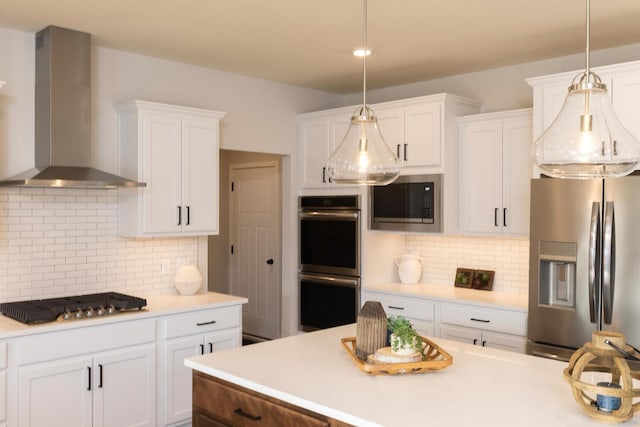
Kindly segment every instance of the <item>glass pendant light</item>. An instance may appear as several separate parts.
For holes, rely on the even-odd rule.
[[[373,112],[366,104],[366,54],[363,58],[363,105],[356,110],[351,118],[351,122],[346,134],[341,143],[330,156],[327,162],[327,171],[332,181],[339,184],[384,185],[391,183],[396,179],[400,171],[400,164],[395,154],[387,145],[379,129],[376,118]],[[364,1],[363,49],[366,49],[367,13],[367,0]]]
[[[568,94],[558,115],[548,128],[534,144],[532,155],[534,161],[546,175],[561,178],[597,178],[623,176],[631,173],[640,160],[640,143],[622,124],[616,116],[607,93],[607,87],[596,74],[590,71],[590,0],[586,0],[586,17],[586,70],[575,78],[568,90]]]

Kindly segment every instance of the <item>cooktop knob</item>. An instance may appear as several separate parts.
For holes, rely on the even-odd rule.
[[[116,313],[116,309],[114,305],[112,304],[110,304],[107,309],[107,314],[110,315],[111,315]]]
[[[69,309],[66,309],[62,315],[62,318],[65,320],[70,320],[74,317]]]
[[[99,316],[104,316],[106,314],[104,306],[100,305],[96,311],[96,315]]]
[[[90,318],[94,317],[95,315],[95,311],[90,305],[87,310],[86,308],[85,315],[85,317]]]
[[[80,319],[84,317],[84,313],[83,313],[82,309],[78,308],[74,314],[74,318],[76,319]]]

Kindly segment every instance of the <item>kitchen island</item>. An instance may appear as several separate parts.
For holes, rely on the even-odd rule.
[[[341,338],[355,336],[355,325],[348,325],[187,359],[184,363],[196,371],[195,376],[203,374],[265,397],[351,425],[396,427],[413,425],[448,426],[581,426],[602,426],[582,411],[573,398],[570,386],[563,380],[562,373],[567,363],[436,338],[432,339],[453,356],[453,364],[445,369],[428,373],[387,376],[371,376],[359,371],[341,344]],[[640,427],[640,414],[623,425]],[[194,396],[194,401],[210,397]]]

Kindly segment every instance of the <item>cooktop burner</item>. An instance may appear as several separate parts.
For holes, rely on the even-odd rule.
[[[30,324],[54,321],[60,318],[67,320],[106,316],[129,310],[142,309],[147,303],[145,299],[114,292],[107,292],[94,294],[26,301],[7,303],[0,303],[0,312],[9,317],[23,323]]]

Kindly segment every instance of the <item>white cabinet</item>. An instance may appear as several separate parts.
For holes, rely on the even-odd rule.
[[[156,426],[156,363],[155,320],[144,320],[37,335],[26,337],[15,342],[16,352],[21,357],[16,363],[17,419],[15,423],[22,426],[60,425],[97,426]]]
[[[0,426],[4,426],[6,421],[7,399],[7,343],[4,341],[0,341]]]
[[[160,322],[160,329],[162,337],[166,339],[162,345],[162,368],[160,372],[161,390],[159,398],[159,414],[162,425],[166,425],[190,421],[192,414],[192,371],[184,366],[184,359],[202,354],[209,353],[240,346],[241,342],[241,315],[240,306],[217,309],[204,310],[191,313],[167,317]]]
[[[631,133],[640,139],[640,122],[637,117],[640,106],[640,61],[595,67],[590,70],[597,74],[607,86],[614,110],[622,123]],[[575,76],[584,70],[531,78],[526,80],[533,88],[533,131],[534,139],[539,137],[550,125],[557,115],[567,94],[567,89]],[[539,175],[537,169],[534,175]]]
[[[457,130],[455,124],[455,118],[460,115],[475,113],[480,109],[481,103],[449,94],[439,94],[369,105],[376,115],[381,132],[389,148],[396,153],[402,162],[403,169],[400,174],[435,173],[447,172],[457,175],[458,165]],[[300,189],[307,189],[332,187],[324,167],[329,156],[345,136],[352,115],[356,107],[347,107],[302,114],[297,116]],[[458,176],[453,176],[445,182],[457,193]],[[446,193],[451,191],[445,187]]]
[[[466,234],[496,234],[527,235],[529,226],[529,190],[531,174],[531,162],[532,120],[531,109],[519,110],[462,117],[457,120],[460,128],[461,184],[461,216],[462,232]]]
[[[471,343],[471,344],[504,349],[524,353],[526,345],[526,325],[527,317],[526,313],[454,303],[441,303],[440,334],[442,338]]]
[[[403,316],[409,320],[417,331],[422,335],[431,337],[436,336],[435,325],[435,305],[432,301],[387,294],[378,292],[366,291],[363,296],[363,303],[367,301],[377,301],[381,303],[387,316]]]
[[[124,189],[120,190],[119,229],[120,235],[132,237],[147,236],[209,235],[218,234],[219,170],[219,121],[225,113],[139,101],[133,101],[118,106],[120,142],[120,174],[146,183],[147,187],[136,189]]]

